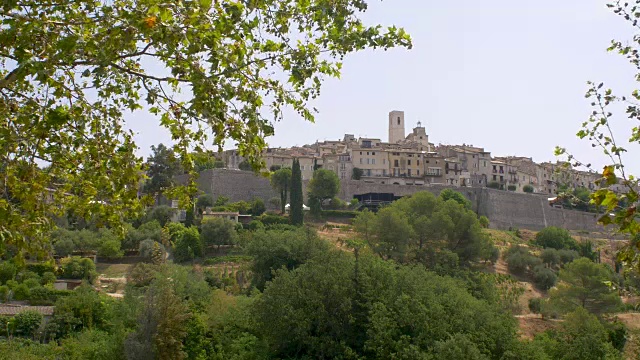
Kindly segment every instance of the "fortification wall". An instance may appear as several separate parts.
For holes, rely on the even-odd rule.
[[[446,188],[451,188],[461,193],[471,201],[473,210],[479,214],[489,217],[492,228],[505,229],[511,227],[535,230],[539,230],[547,226],[558,226],[571,230],[602,231],[602,227],[596,224],[596,214],[553,208],[548,205],[547,196],[541,195],[516,193],[486,188],[460,188],[437,185],[400,185],[367,183],[363,181],[349,180],[342,180],[339,197],[346,200],[351,199],[355,195],[373,192],[380,193],[392,193],[397,196],[407,196],[419,191],[429,191],[437,195]],[[216,198],[221,195],[227,197],[232,201],[250,201],[255,198],[262,198],[266,203],[270,199],[280,195],[271,188],[269,179],[247,171],[219,169],[212,169],[201,173],[198,183],[200,189]],[[306,186],[308,182],[303,181],[303,191],[306,195]]]

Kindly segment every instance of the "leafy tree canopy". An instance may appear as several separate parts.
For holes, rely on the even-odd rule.
[[[602,264],[597,264],[586,258],[580,258],[564,266],[564,269],[560,270],[559,277],[560,282],[557,287],[551,290],[550,295],[550,304],[553,309],[561,313],[571,312],[578,308],[583,308],[594,314],[601,314],[610,313],[618,309],[621,304],[621,300],[617,292],[612,286],[613,274],[611,270]]]
[[[314,171],[313,176],[308,185],[308,196],[317,199],[321,202],[327,199],[330,199],[337,195],[340,190],[340,181],[335,172],[325,169],[319,169]]]
[[[376,251],[384,257],[404,261],[416,261],[421,262],[430,267],[439,261],[443,256],[443,251],[453,253],[460,262],[465,264],[480,259],[489,259],[493,251],[488,238],[482,233],[480,224],[475,213],[453,199],[445,201],[441,198],[425,191],[416,193],[409,197],[403,198],[382,209],[376,214],[365,212],[358,215],[354,221],[355,227]]]
[[[560,250],[564,249],[571,250],[578,250],[579,246],[576,240],[572,238],[568,230],[561,228],[552,226],[544,229],[537,233],[535,238],[534,243],[544,248],[552,248]]]
[[[471,209],[471,202],[459,192],[455,191],[451,189],[446,189],[441,192],[439,196],[445,201],[452,199],[458,203],[462,205],[467,209]]]
[[[35,252],[45,250],[46,226],[54,226],[48,219],[51,214],[64,215],[67,209],[84,218],[96,217],[97,222],[120,226],[123,219],[141,212],[145,202],[138,199],[138,185],[142,179],[143,160],[135,154],[137,147],[124,120],[124,113],[143,109],[158,117],[160,124],[169,130],[175,144],[173,148],[184,171],[195,176],[193,152],[212,144],[221,149],[227,139],[237,142],[240,155],[248,159],[255,169],[262,168],[258,160],[265,143],[264,138],[273,134],[273,122],[281,119],[284,107],[291,107],[306,120],[313,121],[314,115],[307,102],[318,96],[323,78],[339,76],[343,57],[352,52],[369,48],[411,47],[411,40],[404,30],[396,27],[365,26],[358,16],[368,8],[365,0],[343,1],[187,1],[80,1],[62,0],[51,2],[19,0],[2,3],[0,14],[0,110],[4,117],[0,125],[0,160],[3,175],[0,181],[0,234],[2,242]],[[163,190],[169,198],[179,199],[184,208],[198,192],[193,177],[186,187]]]

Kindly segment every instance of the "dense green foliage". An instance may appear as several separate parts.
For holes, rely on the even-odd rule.
[[[44,252],[47,232],[53,226],[49,215],[63,216],[69,210],[76,216],[119,228],[125,219],[142,212],[150,197],[138,198],[138,186],[144,178],[143,160],[135,154],[138,148],[124,118],[131,111],[143,111],[157,117],[158,123],[169,131],[174,143],[173,150],[183,171],[190,175],[185,187],[168,186],[170,172],[151,167],[147,190],[154,194],[161,192],[169,199],[178,199],[185,209],[197,195],[196,179],[200,155],[211,145],[221,150],[226,141],[237,142],[239,155],[248,159],[246,168],[261,169],[260,155],[266,146],[265,138],[274,134],[273,122],[280,120],[286,108],[290,108],[306,120],[314,121],[314,111],[308,103],[318,96],[325,77],[339,77],[343,58],[353,52],[370,48],[412,47],[410,38],[401,27],[365,26],[359,16],[368,9],[366,1],[218,1],[176,2],[155,0],[145,1],[80,1],[62,0],[50,3],[28,0],[4,2],[0,10],[0,113],[4,115],[0,127],[0,161],[3,171],[0,187],[0,229],[3,244],[34,252]],[[50,194],[55,201],[41,201]]]
[[[571,237],[570,233],[565,229],[560,228],[551,226],[544,229],[537,233],[535,239],[533,243],[544,248],[552,248],[560,250],[564,249],[571,250],[578,250],[579,248],[577,241]]]
[[[211,219],[207,219],[203,221],[200,227],[200,235],[203,246],[207,247],[214,246],[220,247],[222,245],[233,245],[236,241],[236,237],[235,222],[221,218],[213,218]]]
[[[340,190],[340,181],[336,173],[330,170],[324,169],[318,169],[314,171],[312,179],[309,182],[307,190],[310,201],[318,201],[321,207],[326,200],[334,198]]]
[[[181,230],[175,234],[174,251],[174,257],[177,262],[184,262],[192,260],[203,255],[203,249],[204,249],[202,240],[197,228],[193,226]]]
[[[415,261],[432,268],[444,259],[453,257],[453,262],[465,265],[473,261],[490,259],[493,252],[489,239],[482,232],[476,214],[466,208],[467,203],[465,198],[456,197],[462,204],[452,198],[446,201],[428,192],[418,192],[409,197],[403,198],[382,209],[376,214],[365,211],[360,213],[354,221],[355,228],[377,253],[384,257],[402,262]]]
[[[270,182],[272,187],[279,192],[280,196],[280,200],[281,212],[283,215],[285,212],[285,205],[287,204],[289,188],[291,184],[292,170],[289,168],[280,168],[271,174]]]
[[[417,248],[413,219],[398,222],[397,216],[410,209],[418,215],[439,206],[462,218],[466,210],[457,202],[420,194],[383,209],[379,215],[364,211],[354,225],[363,237],[378,238],[377,224],[381,216],[390,216],[382,223],[410,233],[404,258],[399,258],[399,248],[390,249],[391,257],[384,252],[372,252],[366,241],[356,239],[345,241],[354,252],[338,250],[317,235],[313,229],[273,223],[270,230],[243,231],[238,239],[244,254],[205,259],[195,266],[183,266],[159,262],[135,264],[128,276],[124,299],[110,299],[86,284],[55,299],[55,316],[45,325],[38,315],[27,314],[0,326],[17,339],[9,341],[0,340],[0,351],[10,351],[14,358],[111,359],[285,359],[289,358],[414,359],[511,359],[600,358],[617,359],[624,344],[626,331],[620,323],[607,324],[577,309],[559,328],[539,335],[532,341],[519,341],[516,322],[512,315],[524,290],[517,281],[505,275],[489,274],[472,270],[473,260],[446,248],[448,242],[441,240],[437,258],[425,265],[411,253]],[[7,289],[23,288],[32,299],[46,288],[41,285],[49,266],[30,267],[43,275],[19,266],[1,265],[11,279],[7,280]],[[202,240],[197,228],[171,223],[162,233],[177,245]],[[239,268],[228,271],[227,262],[243,263],[252,275],[249,280]],[[579,293],[580,283],[561,273],[563,284]],[[545,312],[556,302],[552,294],[551,304],[532,304],[532,310]],[[533,256],[523,248],[515,247],[506,253]],[[532,270],[555,275],[552,269],[539,265]],[[158,243],[150,239],[140,243],[153,248]],[[568,264],[562,271],[577,271]],[[580,267],[579,273],[590,273]],[[36,342],[24,342],[29,337]]]
[[[272,283],[267,286],[263,295],[257,300],[255,312],[259,328],[266,337],[273,355],[279,358],[306,356],[313,358],[330,358],[357,355],[375,359],[402,358],[426,358],[439,341],[446,341],[454,334],[463,335],[478,353],[497,359],[515,339],[515,323],[511,317],[485,301],[474,298],[458,281],[431,273],[419,266],[398,267],[371,256],[363,256],[356,260],[345,253],[333,252],[313,260],[293,271],[280,270]]]
[[[328,251],[329,246],[325,241],[318,238],[317,234],[310,230],[304,229],[298,229],[294,231],[282,231],[276,230],[264,231],[260,231],[253,233],[246,249],[248,255],[252,256],[254,260],[251,267],[253,274],[253,283],[259,290],[263,290],[266,283],[273,278],[273,272],[281,268],[292,270],[304,263],[309,259]]]
[[[471,202],[465,197],[461,193],[451,189],[446,189],[442,191],[441,191],[439,195],[439,197],[443,199],[445,201],[447,201],[451,199],[462,205],[467,209],[471,209]]]
[[[533,193],[534,191],[534,187],[532,185],[528,184],[527,184],[523,186],[523,192],[528,193]]]
[[[292,169],[291,181],[290,190],[290,204],[289,215],[291,224],[298,226],[302,225],[304,220],[303,207],[302,178],[299,161],[296,159],[294,159]]]
[[[562,314],[573,311],[577,308],[583,308],[594,314],[603,314],[610,313],[619,309],[621,305],[621,301],[616,289],[612,286],[613,276],[613,272],[605,265],[601,264],[597,264],[586,258],[579,258],[565,266],[559,273],[559,278],[561,281],[558,286],[550,291],[550,296],[549,303],[554,312],[557,312]]]

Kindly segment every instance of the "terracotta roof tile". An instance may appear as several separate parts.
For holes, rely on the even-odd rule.
[[[34,306],[20,305],[2,304],[0,307],[0,315],[4,315],[13,316],[24,311],[36,311],[40,313],[45,316],[49,316],[53,315],[54,310],[54,306]]]

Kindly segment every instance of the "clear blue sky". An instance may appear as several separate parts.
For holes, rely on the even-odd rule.
[[[403,27],[411,34],[414,46],[412,50],[368,51],[353,54],[345,60],[341,79],[327,79],[321,96],[313,105],[319,109],[315,124],[306,123],[291,111],[286,114],[284,121],[276,124],[276,135],[268,140],[270,147],[300,145],[318,140],[342,138],[344,133],[387,139],[387,115],[390,110],[404,110],[407,132],[420,120],[425,125],[431,141],[437,144],[471,144],[484,147],[495,155],[532,156],[536,162],[555,160],[553,150],[556,145],[566,146],[579,157],[601,166],[605,162],[602,154],[593,150],[587,142],[577,140],[575,134],[591,112],[589,102],[584,97],[587,80],[602,81],[622,94],[634,88],[634,70],[624,57],[605,51],[612,39],[630,40],[634,33],[633,27],[607,9],[605,0],[540,0],[536,1],[486,0],[433,1],[429,0],[372,0],[363,18],[369,24],[395,25]],[[137,112],[131,126],[139,133],[137,139],[143,155],[148,155],[150,145],[170,141],[167,132],[157,127],[151,117]],[[619,115],[615,121],[619,138],[627,138],[629,129],[637,124]],[[640,173],[639,148],[632,145],[632,153],[625,157],[628,165],[636,174]]]

